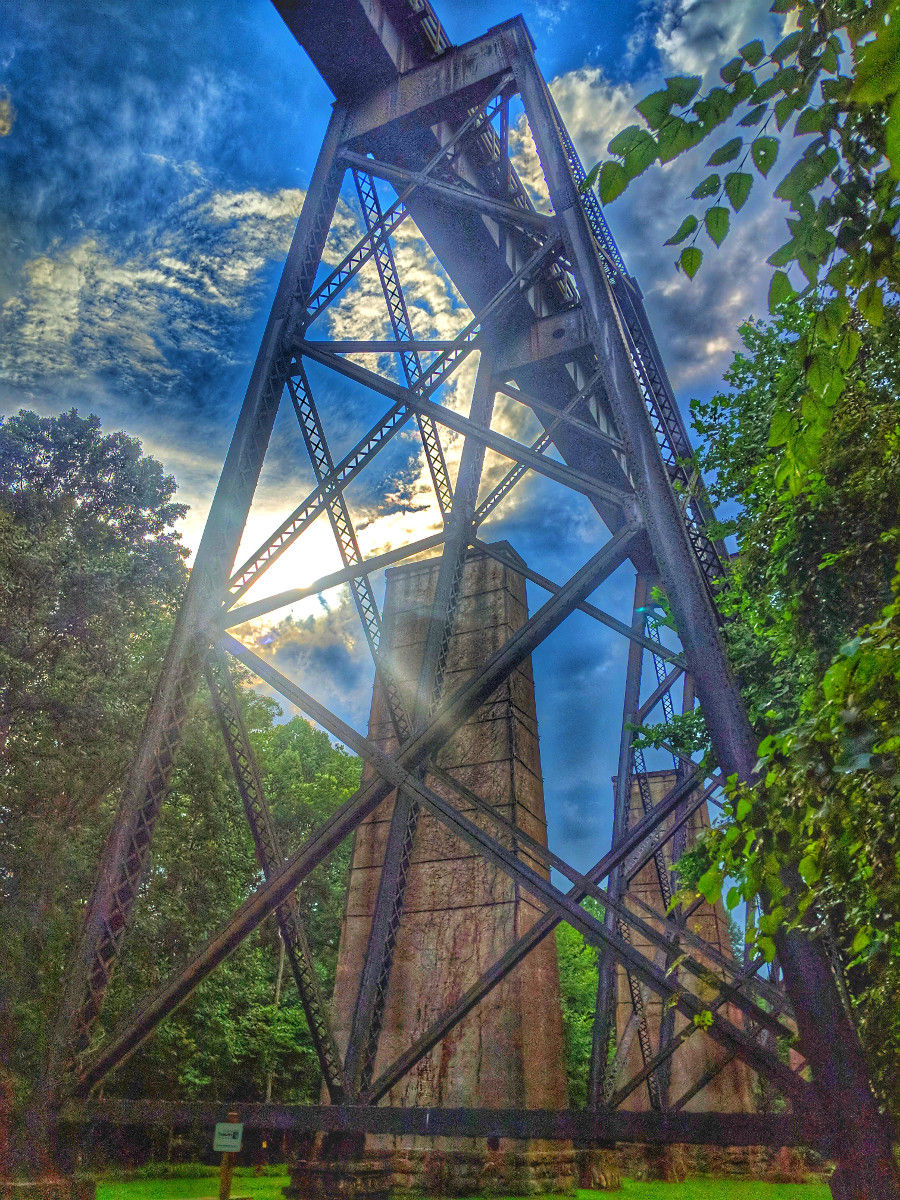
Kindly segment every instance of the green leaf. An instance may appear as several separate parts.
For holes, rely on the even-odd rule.
[[[770,255],[766,262],[776,267],[782,267],[788,265],[796,260],[798,252],[797,243],[792,239]]]
[[[851,367],[857,356],[862,343],[861,336],[851,327],[847,327],[842,334],[838,346],[838,361],[842,370],[846,371]]]
[[[726,898],[726,907],[731,909],[737,906],[741,899],[741,892],[738,887],[732,886],[728,891]]]
[[[872,932],[870,927],[866,927],[857,931],[851,946],[852,953],[859,953],[868,946],[872,939]]]
[[[786,273],[779,270],[774,273],[770,284],[768,299],[769,312],[774,314],[780,305],[786,301],[792,299],[796,294]]]
[[[629,177],[632,178],[639,174],[657,158],[657,145],[653,137],[644,128],[634,125],[623,130],[612,139],[608,146],[609,152],[625,159],[623,166]]]
[[[730,90],[716,86],[704,97],[696,101],[693,110],[702,123],[707,132],[730,117],[738,102],[738,97]]]
[[[707,210],[704,218],[707,231],[717,246],[721,245],[729,229],[730,217],[728,209],[723,206],[713,206]]]
[[[862,289],[858,296],[857,305],[860,312],[867,322],[874,327],[880,327],[883,321],[883,293],[878,283],[872,282]]]
[[[775,104],[775,112],[776,122],[779,130],[781,130],[787,122],[795,109],[795,98],[792,94],[784,97]]]
[[[700,76],[693,75],[689,76],[675,76],[666,78],[667,91],[671,99],[671,102],[683,107],[690,103],[694,98],[699,90],[702,81]]]
[[[751,153],[755,166],[763,176],[767,176],[777,157],[779,146],[779,140],[770,136],[760,136],[754,140],[751,146]]]
[[[713,903],[720,897],[722,881],[718,869],[714,866],[708,869],[699,879],[697,885],[697,891],[704,896],[708,903]]]
[[[820,397],[824,397],[838,382],[838,374],[836,366],[826,354],[815,354],[806,372],[807,381],[813,393]]]
[[[753,809],[753,804],[752,800],[746,797],[742,796],[738,801],[735,814],[737,820],[743,822]]]
[[[688,247],[682,251],[679,262],[681,268],[689,278],[693,278],[696,274],[701,264],[703,255],[701,250],[696,247]]]
[[[698,226],[698,221],[697,217],[693,215],[689,215],[684,220],[676,232],[670,238],[665,241],[664,245],[674,245],[679,243],[689,236]]]
[[[719,175],[714,173],[706,177],[692,192],[692,199],[701,199],[718,193],[721,186],[721,181]]]
[[[735,82],[743,68],[743,59],[739,56],[732,59],[721,68],[719,74],[723,81],[730,84]]]
[[[739,210],[747,200],[752,186],[752,177],[749,173],[739,172],[732,172],[725,177],[725,192],[735,211]]]
[[[756,86],[756,80],[752,73],[748,71],[742,71],[732,86],[732,94],[738,102],[744,102],[754,93]]]
[[[795,127],[795,134],[802,135],[821,131],[822,123],[822,113],[821,108],[807,107],[802,110],[797,119]]]
[[[717,166],[731,161],[737,157],[742,145],[742,139],[739,137],[732,139],[717,150],[709,159],[707,165],[712,166]]]
[[[602,163],[599,175],[599,193],[601,201],[605,204],[609,203],[623,192],[629,180],[628,175],[620,163],[612,160],[608,160]]]
[[[867,43],[858,51],[855,81],[850,92],[850,99],[858,104],[879,104],[900,90],[900,32],[896,17],[888,26],[880,26],[875,39]]]
[[[749,127],[758,124],[767,110],[768,105],[764,103],[757,105],[753,108],[740,120],[739,125],[745,127]]]
[[[600,169],[600,165],[599,161],[588,173],[584,181],[579,186],[579,192],[585,193],[592,189],[597,179]]]
[[[885,152],[890,164],[890,176],[896,180],[900,179],[900,93],[899,91],[890,108],[885,128]]]
[[[821,866],[816,858],[811,855],[805,855],[799,860],[798,869],[801,877],[806,884],[810,886],[817,882],[821,875],[822,871]]]
[[[770,56],[773,61],[782,62],[787,58],[796,52],[802,37],[802,31],[796,30],[781,40],[771,52]]]
[[[792,422],[791,415],[785,408],[776,408],[772,415],[767,445],[774,447],[786,444],[792,435]],[[763,749],[766,739],[765,738],[758,751],[762,756],[770,751]]]
[[[820,60],[820,66],[821,70],[827,73],[837,74],[839,66],[839,56],[843,50],[839,39],[833,33],[828,39]]]
[[[765,52],[764,46],[761,40],[755,38],[740,48],[739,53],[750,66],[756,66],[764,56]]]
[[[651,129],[659,129],[669,116],[673,98],[667,90],[653,92],[636,105],[637,109],[644,117]]]
[[[659,132],[657,143],[657,150],[660,161],[665,163],[675,158],[678,154],[696,144],[702,134],[702,128],[698,122],[687,122],[679,118],[671,118]]]
[[[765,935],[761,935],[757,937],[756,946],[763,955],[766,962],[772,962],[775,956],[776,950],[775,944],[771,937]]]

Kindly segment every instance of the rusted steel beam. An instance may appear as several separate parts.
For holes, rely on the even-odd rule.
[[[624,1141],[718,1145],[823,1146],[818,1131],[797,1114],[607,1112],[587,1110],[393,1108],[388,1106],[317,1106],[231,1103],[227,1104],[149,1100],[93,1100],[69,1101],[63,1112],[63,1120],[74,1123],[108,1123],[118,1125],[183,1127],[200,1124],[212,1127],[233,1109],[247,1128],[305,1132],[357,1131],[375,1134],[411,1134],[457,1137],[499,1137],[586,1141],[600,1145]]]
[[[418,121],[427,126],[434,124],[441,109],[445,111],[449,100],[459,112],[484,103],[485,95],[509,72],[510,66],[503,29],[501,26],[461,47],[451,49],[439,59],[407,72],[354,107],[345,130],[345,142],[350,143],[401,119],[415,115]]]

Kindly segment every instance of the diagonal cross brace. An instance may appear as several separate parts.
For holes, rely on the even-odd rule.
[[[280,873],[254,893],[184,966],[160,987],[133,1018],[98,1051],[88,1059],[76,1083],[77,1094],[85,1094],[140,1045],[162,1018],[179,1006],[192,990],[238,946],[355,827],[373,811],[396,786],[382,777],[362,787],[327,820],[285,864]],[[412,771],[432,757],[463,723],[601,581],[625,560],[638,533],[637,526],[627,526],[608,542],[489,659],[481,673],[442,699],[433,716],[399,753],[396,762],[405,771]],[[326,729],[331,724],[327,710],[309,697],[309,706]],[[220,642],[240,659],[245,649],[227,634]]]
[[[412,342],[413,337],[412,328],[389,237],[379,240],[375,238],[375,231],[383,222],[383,216],[376,188],[370,174],[354,169],[353,174],[361,204],[364,220],[375,250],[376,266],[395,339],[400,344]],[[433,420],[422,414],[417,414],[418,427],[441,513],[445,518],[452,504],[452,495],[446,463],[437,428]],[[414,387],[422,373],[422,364],[417,350],[412,348],[401,350],[401,362],[408,386]]]
[[[598,920],[468,818],[443,797],[428,788],[401,766],[401,759],[389,759],[322,705],[244,648],[228,639],[224,642],[239,659],[320,722],[331,734],[368,759],[391,787],[405,787],[456,835],[493,863],[580,932],[592,945],[609,947],[622,962],[663,999],[672,998],[678,1010],[690,1020],[704,1020],[708,1010],[705,1002],[675,988],[662,970]],[[778,1058],[731,1022],[713,1013],[708,1033],[727,1048],[733,1048],[750,1066],[771,1078],[792,1098],[802,1102],[807,1099],[808,1086],[794,1075]],[[721,1003],[735,1002],[746,1006],[748,1002],[733,988],[724,988]]]
[[[274,876],[284,861],[266,798],[256,757],[253,752],[224,653],[215,647],[207,659],[205,673],[254,842],[257,859],[267,880]],[[278,925],[307,1020],[314,1047],[332,1103],[341,1103],[344,1097],[343,1069],[325,1004],[322,997],[304,922],[301,916],[296,895],[292,895],[275,911]]]

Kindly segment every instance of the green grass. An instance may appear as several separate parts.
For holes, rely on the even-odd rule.
[[[201,1197],[218,1198],[218,1177],[100,1182],[97,1188],[97,1200],[196,1200]],[[257,1200],[283,1200],[282,1190],[288,1183],[288,1176],[272,1176],[260,1177],[243,1175],[232,1180],[232,1197],[247,1196]]]
[[[679,1184],[652,1182],[644,1183],[626,1180],[619,1192],[578,1191],[578,1200],[610,1200],[613,1196],[625,1200],[828,1200],[830,1190],[822,1184],[796,1185],[718,1180],[694,1180]],[[144,1180],[129,1182],[105,1182],[98,1185],[97,1200],[194,1200],[201,1197],[216,1197],[218,1193],[218,1179],[208,1177],[195,1179]],[[287,1177],[242,1175],[233,1179],[232,1196],[248,1196],[256,1200],[282,1200],[282,1189],[288,1182]]]

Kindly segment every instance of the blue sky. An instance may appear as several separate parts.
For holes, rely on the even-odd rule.
[[[175,476],[191,511],[183,529],[187,545],[196,545],[329,110],[330,94],[268,0],[169,0],[163,5],[113,0],[94,10],[72,0],[21,0],[4,15],[0,44],[0,413],[27,407],[49,414],[75,406],[139,437]],[[461,43],[521,11],[536,41],[538,58],[587,166],[593,165],[616,130],[635,121],[632,104],[672,73],[711,73],[750,37],[769,32],[766,6],[753,0],[621,0],[617,3],[437,0],[437,10],[453,42]],[[714,390],[737,342],[736,328],[748,315],[765,311],[763,255],[781,242],[782,214],[761,196],[751,200],[721,250],[692,284],[676,272],[664,239],[679,222],[698,167],[682,161],[650,170],[606,215],[638,280],[681,403]],[[535,657],[549,823],[555,846],[583,867],[607,846],[625,648],[579,613]],[[296,611],[289,623],[248,631],[305,682],[322,681],[321,697],[363,728],[371,679],[347,596],[333,593]],[[604,533],[589,507],[544,481],[522,487],[489,534],[507,538],[536,569],[560,580],[595,549]],[[372,551],[425,531],[423,473],[417,442],[403,436],[350,495],[365,544]],[[312,478],[287,411],[279,419],[248,536],[247,550],[303,496]],[[398,260],[417,281],[410,297],[421,335],[451,331],[463,318],[441,274],[427,281],[421,269],[435,266],[411,232],[397,243]],[[322,413],[339,453],[383,406],[312,372]],[[276,587],[307,581],[333,568],[324,527],[314,529]],[[338,310],[330,333],[384,320],[375,291],[362,280],[353,310]],[[600,599],[624,617],[632,584],[623,571],[607,585]],[[333,254],[356,236],[356,214],[348,192],[331,245]],[[498,410],[498,428],[527,439],[533,429],[511,403]],[[519,166],[527,179],[535,164],[522,141]],[[471,370],[448,399],[462,404]]]

